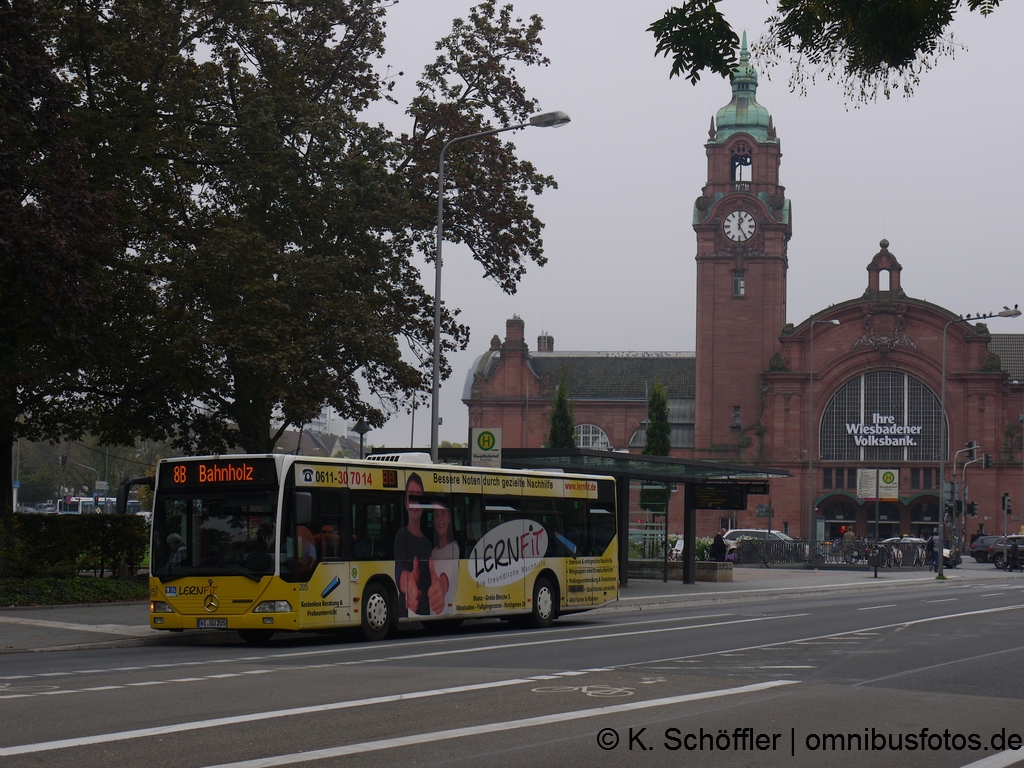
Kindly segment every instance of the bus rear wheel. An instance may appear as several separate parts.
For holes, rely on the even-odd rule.
[[[538,628],[549,628],[557,616],[558,599],[557,592],[549,578],[542,576],[536,580],[533,591],[532,620],[533,625]]]
[[[372,583],[364,590],[362,605],[361,632],[364,638],[369,641],[374,642],[385,639],[391,632],[395,614],[394,602],[388,590],[379,583]]]

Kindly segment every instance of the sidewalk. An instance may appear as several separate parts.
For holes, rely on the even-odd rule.
[[[936,585],[934,574],[924,571],[879,570],[877,580],[872,571],[822,571],[800,568],[743,566],[735,569],[733,583],[700,582],[690,585],[677,581],[633,580],[621,589],[619,602],[598,612],[653,610],[675,607],[721,604],[806,596],[840,595],[914,585]],[[177,633],[155,631],[148,626],[148,601],[125,603],[0,609],[0,655],[15,653],[124,647],[154,644],[175,645],[196,643],[237,642],[235,633],[193,630]],[[954,570],[946,570],[947,584],[988,581],[1011,581],[1024,583],[1024,577],[998,570],[992,566],[967,563]]]

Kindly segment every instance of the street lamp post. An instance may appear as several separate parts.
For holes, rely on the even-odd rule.
[[[943,578],[943,555],[942,551],[945,509],[946,505],[945,479],[944,475],[945,467],[945,454],[947,448],[945,398],[946,357],[947,332],[950,325],[967,322],[974,322],[995,317],[1010,318],[1021,316],[1021,312],[1016,305],[1013,309],[1005,308],[1000,312],[981,315],[962,317],[956,318],[946,323],[943,330],[943,338],[940,385],[940,411],[939,478],[940,491],[938,548],[936,557],[937,567],[937,578]]]
[[[1024,509],[1024,411],[1023,409],[1018,418],[1020,424],[1022,429],[1022,490],[1019,502],[1019,508]],[[1013,384],[1021,387],[1023,397],[1024,395],[1024,381],[1014,380]],[[1005,513],[1004,515],[1004,529],[1007,524]],[[1022,406],[1024,406],[1024,397],[1022,398]]]
[[[439,416],[441,321],[441,282],[443,226],[444,178],[444,167],[447,150],[452,145],[459,142],[532,126],[541,127],[556,127],[570,122],[569,116],[561,110],[537,115],[530,118],[528,122],[489,130],[454,138],[445,143],[440,153],[438,177],[438,203],[435,266],[434,318],[431,412],[431,459],[434,464],[438,463],[439,442],[438,438]]]
[[[834,318],[826,320],[811,320],[810,327],[809,362],[809,427],[808,480],[808,503],[809,507],[808,518],[807,539],[810,540],[814,521],[813,467],[814,445],[813,380],[813,356],[814,324],[840,325],[840,321]]]
[[[364,420],[360,419],[353,427],[353,429],[359,436],[360,441],[359,446],[359,458],[364,459],[364,450],[363,445],[364,435],[373,429]]]

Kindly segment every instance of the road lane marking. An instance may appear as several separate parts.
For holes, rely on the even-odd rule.
[[[1007,750],[1002,752],[962,766],[962,768],[1005,768],[1019,763],[1024,761],[1024,754],[1019,750]]]
[[[882,605],[866,607],[858,608],[857,611],[864,611],[880,609],[884,608],[897,607],[897,604],[885,604],[887,605]]]
[[[729,655],[754,650],[762,650],[794,644],[804,644],[813,645],[815,641],[821,641],[866,632],[878,632],[890,629],[904,629],[912,626],[957,618],[964,618],[1024,609],[1024,603],[1011,606],[1005,606],[975,610],[954,614],[946,614],[921,619],[904,621],[829,634],[728,649],[684,656],[668,657],[653,659],[646,662],[628,662],[614,666],[620,669],[670,662],[679,663],[690,663],[702,658]]]
[[[337,747],[217,765],[210,768],[267,768],[271,767],[424,744],[428,743],[561,723],[673,705],[695,701],[756,692],[798,683],[791,680],[775,680],[762,683],[738,687],[629,703],[567,712],[509,721],[489,723],[479,725],[347,745]]]
[[[816,669],[817,665],[761,665],[754,668],[763,669]]]
[[[278,660],[331,655],[349,654],[423,646],[447,645],[465,640],[476,639],[472,636],[463,635],[441,638],[404,640],[386,645],[362,644],[349,647],[273,653],[216,659],[205,661],[186,661],[170,663],[160,663],[127,668],[134,671],[140,671],[220,664],[234,664],[252,662],[271,662]],[[610,628],[619,629],[627,627],[676,622],[729,618],[734,613],[711,613],[691,616],[642,620],[638,621],[551,628],[545,631],[545,636]],[[35,677],[51,677],[119,673],[123,672],[126,668],[114,667],[112,668],[49,672],[26,675],[0,676],[0,681],[31,679]],[[528,630],[524,632],[506,633],[515,637],[521,637],[534,631]]]
[[[906,670],[881,677],[856,683],[853,687],[857,687],[873,683],[905,676],[956,664],[983,659],[1008,653],[1024,650],[1024,645],[1019,647],[996,651],[975,656],[958,658],[950,661],[909,670]]]
[[[959,598],[943,598],[945,599],[927,600],[922,602],[929,603],[940,603],[953,601],[957,601]]]
[[[80,746],[91,745],[185,732],[209,728],[294,716],[348,709],[379,704],[392,703],[465,692],[472,692],[533,682],[526,678],[515,678],[499,681],[406,693],[281,710],[270,711],[126,731],[8,747],[0,747],[0,757],[22,754],[28,754]]]
[[[451,656],[532,647],[536,646],[600,640],[649,634],[656,634],[771,621],[786,618],[804,617],[809,614],[783,614],[776,616],[764,616],[728,621],[676,627],[667,627],[630,632],[601,633],[585,636],[553,638],[475,647],[452,649],[379,657],[357,660],[334,662],[318,665],[311,665],[312,668],[355,666]],[[182,682],[239,677],[243,673],[224,673],[195,678],[182,678],[168,682]],[[82,689],[65,689],[59,693],[72,693],[84,691],[98,691],[109,690],[124,686],[100,686]],[[282,667],[278,671],[294,672],[296,667]],[[583,674],[583,672],[569,672],[560,674]],[[0,695],[0,699],[8,698]]]

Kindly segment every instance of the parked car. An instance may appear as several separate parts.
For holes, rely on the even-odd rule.
[[[1005,537],[1000,537],[997,541],[990,545],[988,559],[995,567],[1002,570],[1006,568],[1010,548],[1014,540],[1018,542],[1019,558],[1024,562],[1024,535],[1017,534],[1013,534]]]
[[[731,529],[725,533],[723,537],[727,545],[727,552],[733,552],[736,548],[739,541],[745,539],[756,539],[791,542],[795,539],[780,531],[759,529]]]
[[[1002,536],[990,535],[979,536],[970,546],[969,553],[978,563],[985,563],[989,561],[989,551],[992,544],[999,540]]]

